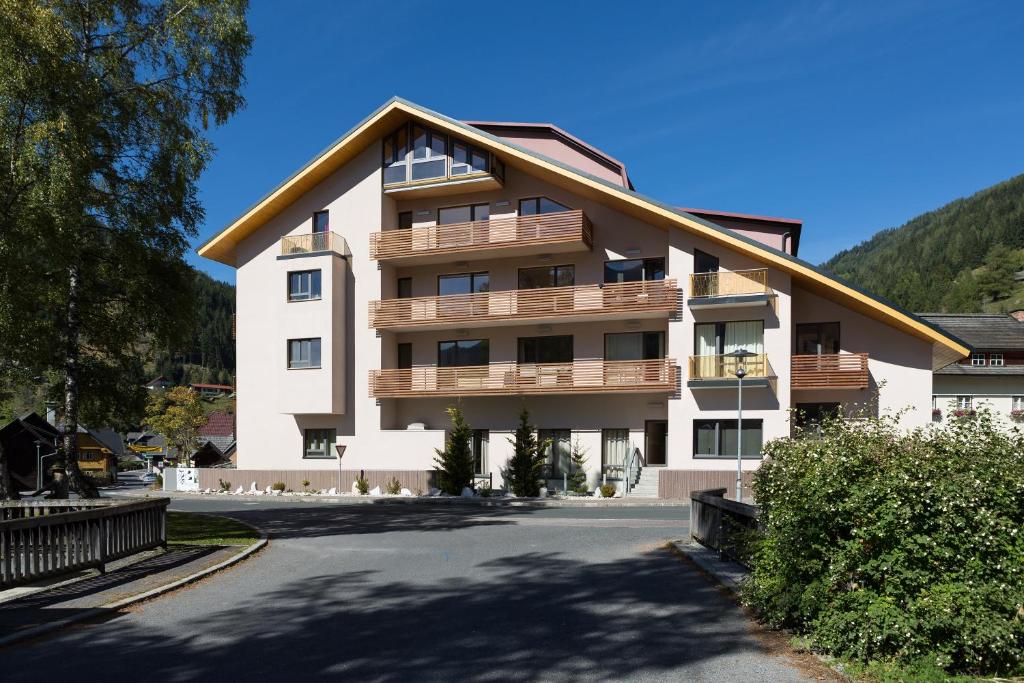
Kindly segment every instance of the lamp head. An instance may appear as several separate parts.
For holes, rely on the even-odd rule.
[[[741,380],[745,377],[747,373],[743,367],[739,367],[735,372],[735,376],[739,379]]]

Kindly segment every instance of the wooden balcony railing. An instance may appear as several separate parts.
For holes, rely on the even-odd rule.
[[[346,240],[340,235],[333,232],[321,232],[296,235],[287,235],[281,238],[281,255],[294,255],[324,252],[334,252],[346,257],[350,255]]]
[[[667,280],[544,288],[371,301],[369,305],[369,327],[379,329],[402,328],[443,324],[478,323],[499,321],[626,314],[635,315],[654,312],[671,312],[677,308],[677,284],[675,280]]]
[[[849,353],[847,354],[798,355],[792,356],[791,373],[791,389],[866,389],[869,385],[868,353]]]
[[[776,376],[768,360],[767,354],[758,354],[741,359],[732,356],[722,355],[691,356],[689,360],[689,380],[736,379],[735,372],[741,364],[746,369],[746,378],[772,378]]]
[[[456,254],[504,247],[553,245],[560,243],[580,243],[589,249],[592,244],[592,225],[580,209],[563,212],[505,218],[441,225],[424,228],[395,229],[371,234],[370,250],[371,258],[382,260],[439,254]]]
[[[768,294],[772,292],[767,285],[767,269],[753,269],[749,270],[697,273],[691,274],[690,298],[702,298],[760,294]]]
[[[490,396],[589,393],[605,393],[676,392],[678,380],[675,361],[671,359],[628,361],[609,361],[594,359],[569,362],[536,364],[496,363],[482,366],[452,367],[425,366],[408,369],[371,370],[369,394],[373,398],[435,396]]]

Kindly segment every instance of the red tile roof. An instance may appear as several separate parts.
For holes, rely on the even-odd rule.
[[[193,388],[220,389],[220,390],[233,391],[233,387],[229,385],[217,384],[191,383],[193,384],[188,385]]]
[[[234,436],[234,414],[216,411],[209,414],[207,423],[199,431],[200,435],[205,436]]]

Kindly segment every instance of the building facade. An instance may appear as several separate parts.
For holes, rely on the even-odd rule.
[[[458,402],[472,426],[479,474],[497,488],[518,415],[525,406],[544,439],[550,439],[550,486],[559,489],[573,443],[587,452],[590,487],[605,479],[668,497],[686,496],[693,487],[732,486],[738,445],[748,472],[758,467],[763,442],[791,434],[791,408],[812,416],[825,411],[874,412],[912,408],[903,418],[909,427],[931,420],[932,371],[965,355],[969,348],[946,332],[830,277],[798,258],[800,221],[671,207],[636,193],[622,164],[550,124],[460,122],[397,98],[378,110],[198,250],[200,254],[237,268],[237,463],[263,486],[262,472],[291,473],[317,483],[352,472],[399,477],[409,487],[428,482],[436,448],[443,448],[448,407]],[[744,367],[742,429],[737,429],[738,367]]]
[[[972,348],[971,355],[937,370],[933,382],[933,420],[939,422],[961,415],[972,414],[981,409],[990,410],[1006,426],[1016,426],[1024,423],[1024,325],[1022,312],[1018,311],[1010,314],[923,314],[922,317],[968,343]]]

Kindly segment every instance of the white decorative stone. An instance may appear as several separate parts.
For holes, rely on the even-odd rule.
[[[203,492],[205,494],[209,494],[212,492],[210,488],[206,488]]]
[[[413,495],[412,491],[407,488],[402,488],[400,492],[400,495],[404,497],[409,497],[413,496]]]
[[[269,484],[265,489],[264,492],[269,495],[272,494],[272,488]]]
[[[332,487],[328,490],[327,494],[333,496],[337,495],[337,491],[336,487]]]
[[[548,491],[547,487],[541,487],[539,490],[539,497],[542,498],[546,498],[548,495]]]
[[[463,497],[473,497],[475,494],[473,490],[472,489],[468,487],[464,487],[461,493],[462,498]]]
[[[379,496],[383,493],[381,489],[379,486],[375,487],[369,491],[369,495],[374,496]]]
[[[252,492],[256,492],[258,490],[257,483],[253,481],[249,490]]]
[[[357,484],[355,481],[353,481],[350,492],[353,494],[359,494],[359,492]]]
[[[240,486],[235,490],[234,495],[239,495],[243,494],[244,490],[245,489],[241,486]]]

